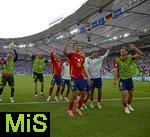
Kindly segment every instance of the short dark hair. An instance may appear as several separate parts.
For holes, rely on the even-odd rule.
[[[13,54],[12,51],[8,51],[7,54],[9,53]]]
[[[95,52],[99,52],[97,50],[93,50],[93,52],[92,50],[90,54],[93,54]]]
[[[59,53],[55,53],[54,56],[58,56],[56,55],[60,56],[60,54]]]
[[[73,49],[75,45],[80,43],[76,42],[73,44]]]
[[[123,49],[125,49],[127,51],[129,50],[125,47],[121,47],[120,50]]]

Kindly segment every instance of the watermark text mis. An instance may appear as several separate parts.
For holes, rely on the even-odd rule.
[[[50,137],[50,112],[0,112],[0,137],[2,136],[11,137],[25,137],[23,136],[30,137]]]

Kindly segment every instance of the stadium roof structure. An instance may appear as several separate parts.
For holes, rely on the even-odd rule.
[[[18,51],[21,53],[25,53],[25,49],[28,48],[32,49],[32,51],[36,53],[39,49],[43,50],[45,54],[49,54],[50,48],[54,48],[61,53],[66,37],[72,37],[72,42],[78,41],[82,46],[84,53],[100,47],[106,48],[109,45],[114,45],[112,46],[123,44],[130,42],[139,40],[139,37],[145,35],[150,35],[150,0],[89,0],[81,6],[77,11],[63,20],[59,23],[40,33],[25,37],[19,38],[0,38],[0,49],[6,51],[8,46],[13,40],[18,46]],[[70,50],[72,49],[72,46],[69,46]]]

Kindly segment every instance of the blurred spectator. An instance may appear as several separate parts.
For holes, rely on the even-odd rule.
[[[32,73],[32,65],[33,61],[32,63],[30,56],[29,58],[28,55],[24,54],[20,55],[19,54],[19,59],[16,63],[15,66],[15,70],[13,71],[17,74],[27,74],[31,75]],[[150,76],[150,53],[149,55],[150,51],[146,49],[142,52],[144,52],[144,56],[138,60],[136,61],[139,67],[143,74],[143,75],[147,75]],[[106,76],[104,75],[112,75],[112,71],[114,67],[114,61],[117,56],[117,53],[112,53],[114,54],[111,54],[108,58],[104,60],[103,67],[102,71],[101,69],[102,75]],[[52,73],[52,67],[51,62],[48,62],[47,66],[46,64],[46,69],[44,74],[48,75]],[[1,57],[5,56],[5,53],[0,53]],[[49,58],[48,56],[47,58]],[[63,60],[65,60],[64,58]]]

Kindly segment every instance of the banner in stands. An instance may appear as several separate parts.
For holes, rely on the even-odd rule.
[[[150,83],[150,76],[137,76],[139,77],[134,77],[133,80],[136,81],[149,81]]]
[[[145,81],[150,82],[150,76],[136,76],[138,77],[134,77],[133,80],[136,81]],[[104,75],[106,76],[102,76],[102,79],[112,80],[113,78],[113,76],[111,75]],[[52,74],[44,74],[44,76],[52,76]],[[15,74],[18,75],[27,75],[27,74]],[[28,74],[28,76],[29,75],[31,74]]]
[[[138,77],[134,77],[133,80],[136,81],[145,81],[150,82],[150,76],[136,76]],[[109,80],[113,79],[113,76],[102,76],[102,79],[109,79]]]

